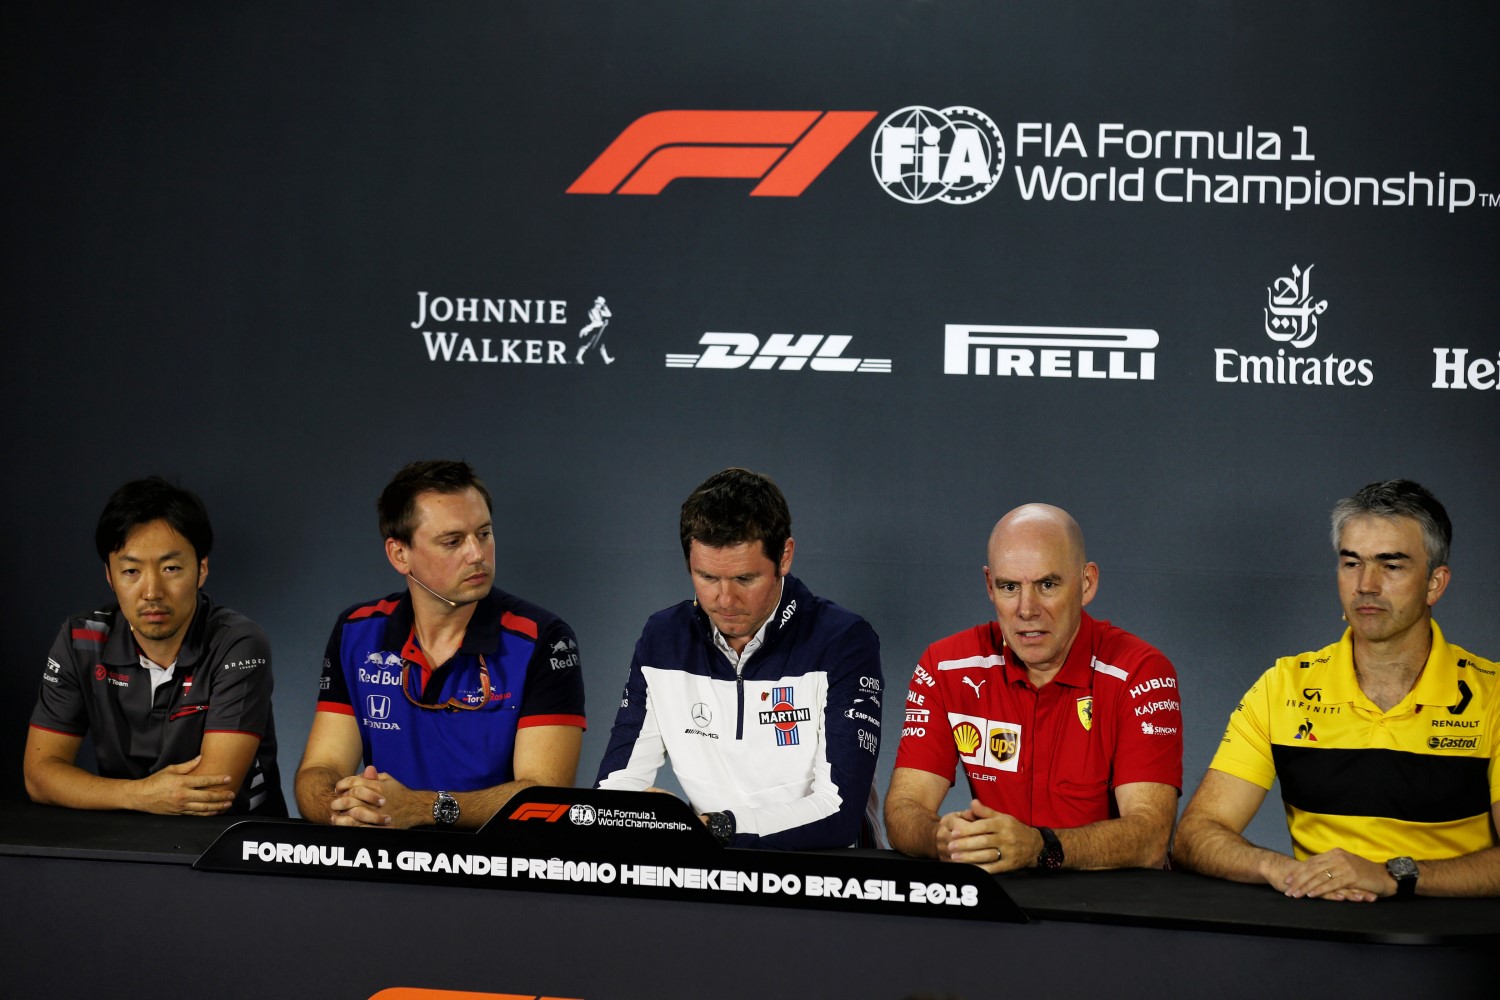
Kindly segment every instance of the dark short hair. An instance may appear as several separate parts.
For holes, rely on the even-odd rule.
[[[708,478],[691,493],[681,508],[680,535],[685,559],[690,555],[692,540],[717,549],[753,541],[760,541],[768,558],[778,565],[791,531],[791,517],[787,503],[779,487],[767,476],[741,468],[728,468]]]
[[[96,549],[101,560],[108,564],[109,556],[123,548],[130,532],[139,526],[159,520],[164,521],[191,544],[197,560],[207,558],[212,548],[213,533],[206,508],[198,496],[156,475],[125,483],[113,493],[100,515],[96,528]]]
[[[1447,565],[1452,537],[1451,523],[1443,506],[1431,492],[1413,480],[1397,479],[1368,484],[1351,496],[1339,501],[1331,512],[1331,538],[1335,551],[1339,550],[1342,533],[1348,521],[1356,517],[1375,516],[1388,518],[1407,517],[1415,519],[1419,524],[1423,534],[1429,573],[1439,567]]]
[[[417,498],[424,493],[458,494],[472,488],[482,496],[489,511],[493,512],[492,497],[471,466],[464,461],[423,460],[410,463],[398,471],[382,492],[376,504],[382,538],[394,538],[406,544],[411,544],[417,521]]]

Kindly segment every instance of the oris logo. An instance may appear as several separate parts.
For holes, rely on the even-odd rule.
[[[994,188],[1003,174],[1005,150],[1002,134],[992,119],[971,107],[953,106],[939,110],[923,106],[909,106],[889,115],[876,130],[871,149],[872,168],[879,183],[894,199],[911,204],[924,204],[935,200],[950,204],[964,204],[980,199]]]
[[[874,111],[732,111],[672,110],[649,113],[631,123],[567,189],[567,194],[609,194],[658,195],[674,180],[686,178],[729,178],[760,179],[750,196],[798,197],[876,115]]]

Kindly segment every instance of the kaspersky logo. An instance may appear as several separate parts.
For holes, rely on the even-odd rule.
[[[567,189],[567,194],[611,194],[658,195],[674,180],[684,178],[733,178],[761,180],[749,193],[759,197],[799,197],[875,116],[875,111],[739,111],[673,110],[649,113],[632,122]]]

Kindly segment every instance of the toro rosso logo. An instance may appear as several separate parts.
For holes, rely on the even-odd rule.
[[[656,195],[678,178],[729,178],[760,179],[750,196],[798,197],[877,114],[872,111],[744,111],[672,110],[649,113],[631,123],[567,189],[568,194],[615,194]]]

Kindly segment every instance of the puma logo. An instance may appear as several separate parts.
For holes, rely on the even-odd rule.
[[[981,696],[981,688],[987,679],[976,682],[967,676],[962,678],[963,683],[967,684],[973,688],[977,698]]]

